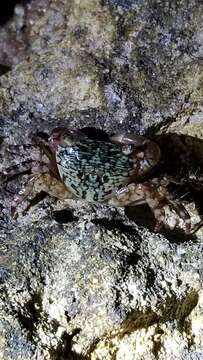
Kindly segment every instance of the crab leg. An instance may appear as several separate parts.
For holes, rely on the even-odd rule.
[[[164,221],[165,215],[164,207],[165,199],[158,192],[153,185],[146,183],[142,184],[131,184],[122,189],[118,191],[116,197],[110,199],[109,204],[116,206],[134,206],[142,204],[146,202],[151,209],[157,221],[155,228],[155,231],[158,231],[162,225]]]
[[[180,201],[174,200],[170,201],[168,198],[168,202],[171,207],[179,216],[184,222],[185,224],[186,233],[190,233],[191,229],[191,220],[190,216],[188,212],[185,208],[181,203]]]
[[[196,233],[202,226],[203,228],[203,219],[201,220],[196,224],[195,224],[191,230],[191,233]]]
[[[17,218],[18,215],[16,210],[17,210],[18,205],[26,200],[26,199],[33,191],[34,185],[36,178],[37,177],[30,178],[28,182],[24,184],[24,186],[20,192],[15,196],[11,206],[11,215],[13,218]],[[27,206],[24,211],[26,211],[26,209],[28,206],[27,204]]]
[[[7,168],[2,171],[2,173],[0,173],[0,180],[1,184],[4,183],[9,180],[12,176],[21,174],[27,171],[31,171],[31,173],[42,172],[47,171],[47,167],[45,164],[41,163],[38,161],[29,159],[25,161]]]
[[[52,197],[63,200],[65,199],[69,199],[73,198],[73,196],[63,183],[48,173],[42,173],[42,174],[34,176],[26,183],[25,182],[24,187],[21,191],[14,199],[11,209],[12,216],[15,218],[17,217],[17,208],[20,204],[26,200],[28,196],[32,194],[33,196],[38,193],[43,191],[44,192],[45,192]],[[27,204],[27,205],[23,211],[24,212],[26,212],[30,206],[30,204]]]
[[[179,202],[168,199],[166,191],[157,190],[155,186],[149,183],[145,182],[146,183],[135,184],[131,184],[123,188],[117,192],[116,196],[109,200],[109,204],[115,206],[135,206],[143,203],[147,203],[154,215],[157,221],[155,228],[155,231],[158,231],[164,223],[165,217],[165,206],[169,206],[174,209],[177,214],[183,219],[186,225],[186,231],[190,232],[191,227],[190,216],[186,209]]]
[[[16,145],[4,144],[3,146],[4,152],[5,150],[12,154],[16,154],[16,155],[24,153],[28,153],[26,152],[29,151],[36,150],[35,146],[31,144]]]

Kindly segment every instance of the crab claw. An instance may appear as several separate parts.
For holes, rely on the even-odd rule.
[[[139,147],[145,145],[147,140],[146,138],[140,135],[128,134],[116,134],[110,137],[111,142],[118,143],[126,145],[132,145],[135,147]]]

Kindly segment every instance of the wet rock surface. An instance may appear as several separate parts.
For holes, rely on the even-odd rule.
[[[18,359],[57,359],[120,359],[203,359],[203,354],[202,237],[201,229],[196,235],[186,235],[182,232],[169,231],[155,234],[153,230],[154,223],[147,208],[116,209],[97,204],[90,206],[81,201],[71,201],[65,204],[43,195],[26,213],[15,220],[11,218],[9,209],[13,197],[20,189],[28,174],[11,179],[8,185],[1,186],[0,249],[0,332],[0,358],[5,360]],[[185,200],[194,223],[201,214],[202,185],[196,181],[201,179],[203,157],[202,144],[203,124],[202,115],[202,2],[197,0],[187,1],[98,1],[94,0],[76,1],[54,0],[49,2],[32,1],[15,11],[15,16],[0,29],[0,48],[10,42],[10,36],[14,36],[18,44],[6,49],[5,62],[12,69],[0,77],[0,152],[2,169],[30,157],[30,153],[14,154],[6,152],[6,143],[16,144],[29,143],[31,135],[39,131],[47,134],[56,126],[88,127],[92,136],[106,136],[95,132],[95,127],[111,133],[126,131],[155,137],[162,147],[166,166],[157,170],[157,177],[166,171],[190,177],[191,186],[183,184],[190,193]],[[22,25],[26,23],[26,38],[22,37]],[[169,132],[176,135],[162,135]]]

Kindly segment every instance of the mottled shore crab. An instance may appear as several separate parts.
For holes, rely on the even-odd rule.
[[[180,201],[174,200],[167,190],[164,181],[159,182],[156,177],[149,181],[148,176],[155,166],[159,163],[161,155],[159,146],[154,142],[142,136],[131,134],[119,134],[111,136],[104,141],[91,138],[81,131],[77,130],[71,130],[64,128],[55,128],[52,132],[47,142],[38,136],[34,141],[35,145],[40,149],[40,158],[37,160],[30,159],[22,163],[3,170],[0,178],[2,183],[5,182],[16,173],[20,173],[30,170],[31,174],[28,182],[22,191],[16,196],[12,205],[12,210],[13,214],[17,213],[18,204],[23,201],[32,193],[36,193],[43,190],[50,195],[60,199],[68,199],[79,198],[91,203],[97,202],[106,203],[112,206],[129,206],[147,203],[156,218],[156,223],[155,230],[158,231],[162,225],[167,225],[165,214],[166,207],[172,210],[185,222],[185,229],[188,234],[191,230],[191,226],[190,217],[187,211]]]

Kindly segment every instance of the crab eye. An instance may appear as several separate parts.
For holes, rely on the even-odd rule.
[[[67,129],[62,127],[59,127],[55,128],[52,130],[51,135],[50,137],[56,139],[59,137],[61,137],[66,131],[67,133]]]
[[[66,128],[60,127],[59,127],[52,130],[51,135],[49,139],[49,143],[52,148],[57,149],[57,148],[60,143],[60,146],[70,147],[75,145],[81,142],[86,137],[81,131],[75,130],[70,130]]]
[[[61,144],[61,139],[63,142],[63,137],[66,130],[66,129],[61,127],[61,128],[59,127],[54,129],[53,129],[49,138],[49,140],[48,140],[50,145],[55,148],[57,147],[60,142]]]

